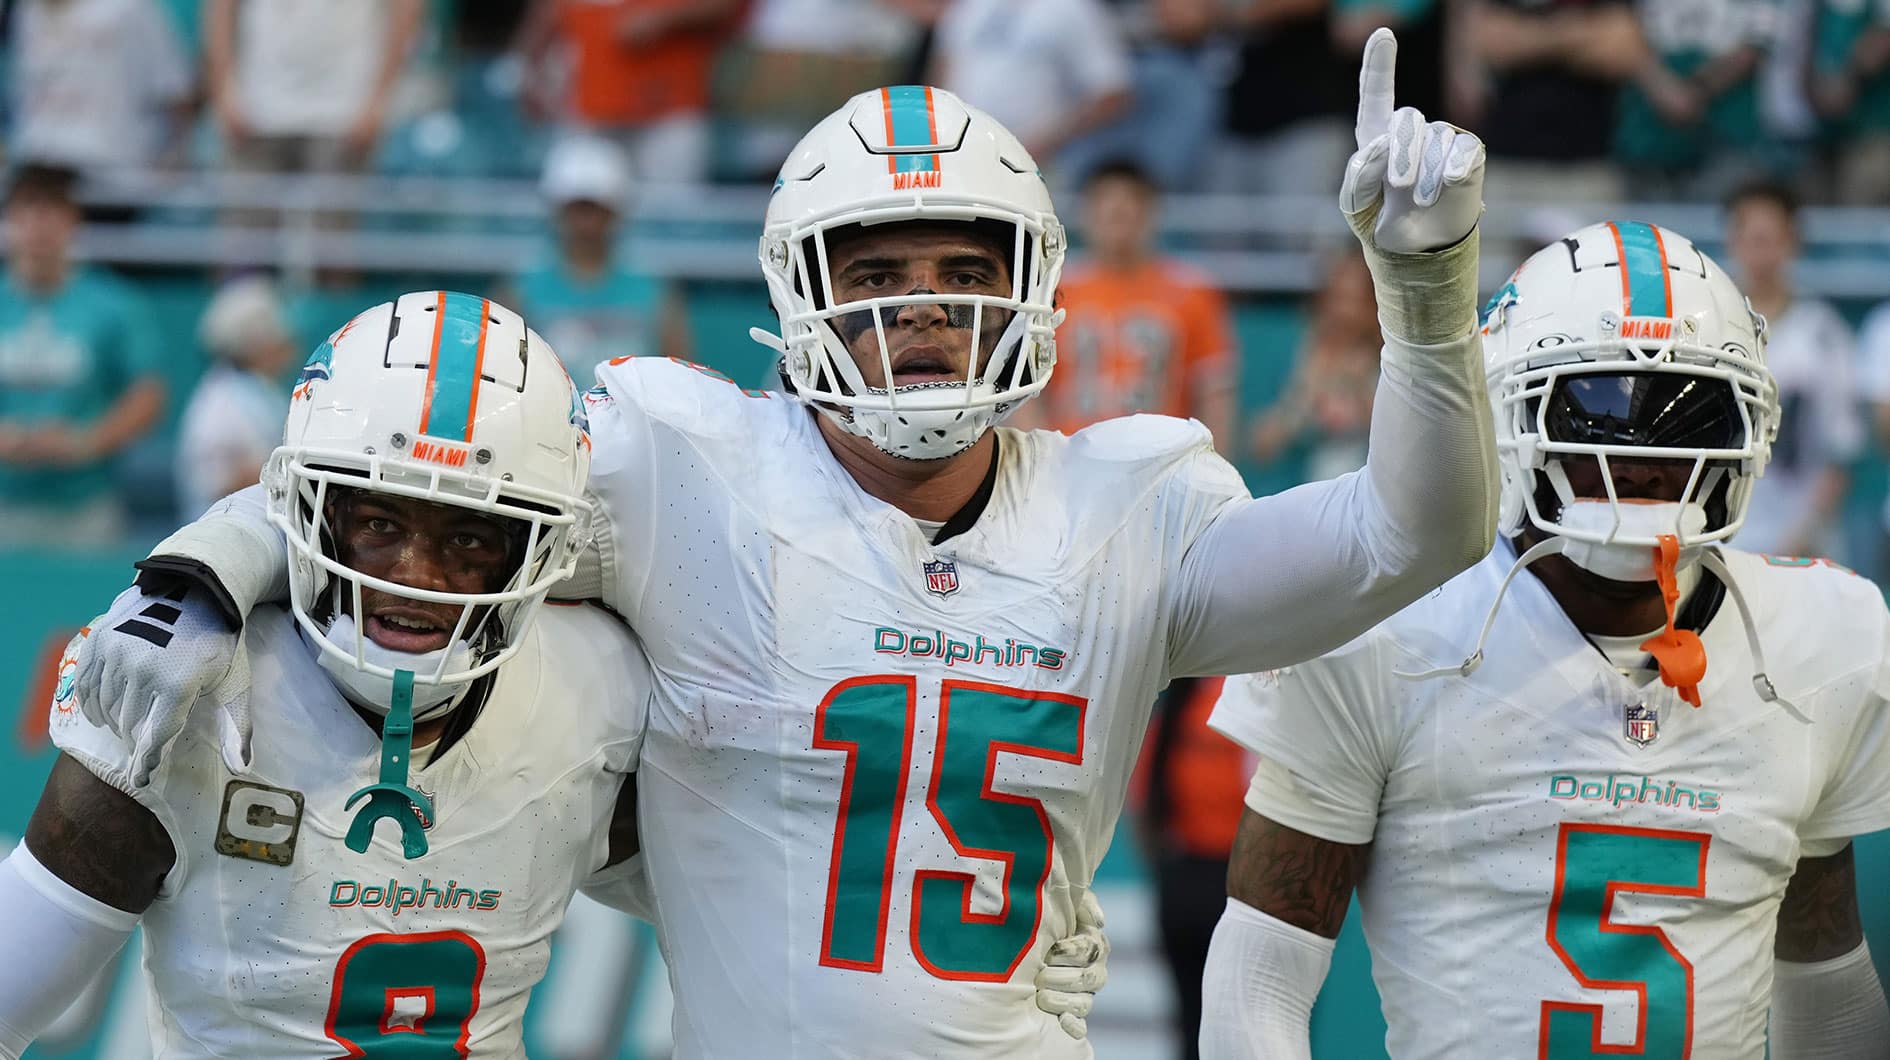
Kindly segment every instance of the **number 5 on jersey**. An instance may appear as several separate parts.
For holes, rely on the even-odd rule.
[[[1602,1045],[1602,1007],[1594,1004],[1546,1001],[1542,1002],[1538,1060],[1575,1060],[1611,1054],[1682,1060],[1691,1056],[1694,1014],[1693,965],[1658,927],[1619,923],[1611,918],[1617,893],[1639,893],[1703,898],[1710,834],[1594,824],[1563,823],[1559,832],[1554,895],[1549,908],[1547,931],[1549,945],[1580,984],[1587,989],[1633,991],[1636,995],[1636,1034],[1627,1045]]]
[[[1049,818],[1040,800],[993,789],[999,755],[1018,755],[1074,764],[1082,762],[1085,700],[1075,696],[1018,690],[976,682],[947,680],[941,683],[936,745],[924,804],[961,857],[1002,862],[1001,907],[993,914],[973,911],[974,873],[931,869],[914,873],[910,934],[915,957],[930,974],[947,980],[1006,981],[1034,943],[1041,917],[1042,890],[1050,872],[1053,840]],[[813,747],[846,753],[831,859],[820,955],[822,965],[881,972],[911,756],[918,685],[913,676],[877,675],[849,679],[833,687],[816,711]]]

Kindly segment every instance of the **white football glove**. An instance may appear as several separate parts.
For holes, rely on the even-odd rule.
[[[1413,345],[1436,345],[1461,337],[1475,325],[1477,274],[1477,223],[1481,213],[1485,150],[1477,136],[1443,121],[1427,121],[1415,107],[1394,108],[1397,43],[1392,30],[1380,28],[1366,41],[1361,65],[1355,153],[1348,163],[1340,191],[1340,207],[1364,248],[1375,282],[1382,330]]]
[[[1109,942],[1103,931],[1104,919],[1100,905],[1093,893],[1084,889],[1076,911],[1075,933],[1057,940],[1047,951],[1044,965],[1035,976],[1036,1002],[1041,1010],[1057,1016],[1061,1028],[1073,1039],[1085,1039],[1087,1031],[1086,1018],[1093,1005],[1095,993],[1106,983]]]
[[[75,692],[80,712],[90,723],[114,731],[127,745],[134,787],[146,787],[164,751],[186,725],[192,707],[200,697],[212,697],[222,716],[221,751],[232,772],[245,770],[250,763],[249,667],[238,633],[231,633],[221,613],[203,588],[189,585],[157,596],[135,586],[120,594],[106,613],[93,620],[90,633],[78,653]]]

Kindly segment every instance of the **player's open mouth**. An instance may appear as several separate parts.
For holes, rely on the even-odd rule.
[[[893,378],[895,386],[915,385],[962,379],[961,373],[954,371],[949,358],[942,349],[934,346],[924,346],[902,351],[893,361]]]
[[[432,615],[413,607],[390,607],[374,611],[367,622],[366,631],[369,638],[384,648],[407,653],[420,654],[438,650],[447,646],[453,626]]]

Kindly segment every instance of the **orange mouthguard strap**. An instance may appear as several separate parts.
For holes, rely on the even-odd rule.
[[[1706,656],[1700,637],[1691,630],[1676,630],[1674,623],[1679,594],[1676,575],[1679,545],[1675,535],[1663,534],[1658,537],[1655,568],[1656,578],[1665,605],[1666,621],[1664,630],[1642,643],[1641,649],[1651,654],[1658,664],[1662,683],[1678,690],[1679,697],[1696,708],[1702,704],[1697,687],[1706,673]]]

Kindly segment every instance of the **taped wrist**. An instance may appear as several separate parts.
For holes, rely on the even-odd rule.
[[[1439,345],[1462,337],[1476,328],[1480,224],[1452,246],[1423,253],[1396,253],[1379,248],[1372,234],[1381,207],[1377,204],[1346,217],[1363,246],[1374,284],[1380,324],[1387,338],[1395,338],[1414,345]]]

